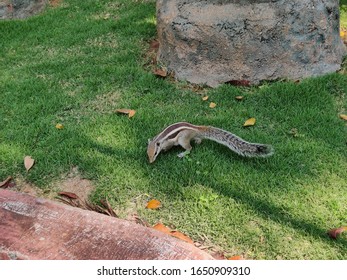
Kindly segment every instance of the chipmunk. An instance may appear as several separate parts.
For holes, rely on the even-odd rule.
[[[191,151],[192,147],[190,143],[193,139],[197,144],[201,143],[202,139],[210,139],[226,146],[233,151],[242,156],[249,157],[264,157],[271,156],[274,151],[271,145],[260,144],[256,143],[250,143],[231,133],[222,129],[210,126],[201,126],[195,125],[185,122],[179,122],[171,125],[166,128],[148,143],[147,152],[150,164],[154,162],[161,151],[166,151],[175,146],[181,145],[186,151],[178,154],[179,157],[183,157]]]

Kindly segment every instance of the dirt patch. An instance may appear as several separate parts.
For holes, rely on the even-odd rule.
[[[25,179],[21,177],[15,178],[15,182],[16,186],[12,189],[17,191],[32,195],[32,196],[41,197],[53,200],[55,200],[58,195],[58,192],[68,192],[75,193],[83,202],[84,200],[88,201],[89,196],[95,188],[91,181],[86,179],[82,177],[78,170],[78,167],[73,167],[68,174],[63,175],[61,179],[53,183],[48,187],[46,189],[42,189],[31,183],[26,181]]]
[[[81,200],[85,200],[88,201],[88,198],[91,193],[94,189],[95,188],[91,182],[90,180],[83,178],[82,177],[78,170],[78,167],[73,167],[67,175],[63,177],[60,181],[54,183],[54,185],[53,189],[55,189],[59,191],[70,192],[74,193],[78,196],[79,196]]]
[[[33,184],[29,183],[30,182],[25,181],[25,179],[21,177],[19,177],[14,179],[15,183],[16,186],[13,189],[13,190],[28,194],[33,196],[40,197],[45,197],[44,192],[44,191]]]

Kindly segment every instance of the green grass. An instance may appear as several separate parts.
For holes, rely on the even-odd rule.
[[[61,6],[25,21],[0,21],[0,181],[10,175],[20,177],[44,189],[76,165],[84,177],[91,179],[97,187],[92,197],[95,201],[106,196],[122,218],[132,211],[152,224],[161,221],[167,225],[172,225],[195,240],[204,239],[231,255],[242,255],[254,259],[347,259],[346,234],[337,240],[329,240],[327,230],[347,224],[347,174],[346,123],[337,117],[346,111],[347,75],[337,73],[296,83],[278,82],[247,89],[225,86],[204,91],[217,106],[214,110],[187,86],[154,77],[144,64],[148,43],[156,34],[154,1],[83,1],[65,0]],[[276,151],[275,156],[264,159],[246,159],[236,155],[217,143],[206,141],[195,147],[188,158],[178,159],[179,148],[160,155],[154,164],[149,164],[146,155],[147,140],[172,123],[185,120],[197,124],[212,125],[231,131],[250,141],[272,144]],[[161,200],[163,207],[158,211],[145,210],[144,203],[150,198]],[[138,111],[133,119],[113,113],[116,108],[131,108]],[[27,174],[23,167],[23,158],[27,154],[36,159],[36,165]],[[257,119],[256,126],[244,129],[241,125],[249,116]],[[65,126],[61,131],[55,128],[57,122]],[[246,96],[241,102],[234,99],[238,95]]]
[[[347,28],[347,1],[345,0],[340,0],[340,12],[341,10],[340,17],[340,25],[345,28]]]

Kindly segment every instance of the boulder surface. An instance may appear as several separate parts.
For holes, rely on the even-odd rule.
[[[321,75],[339,70],[346,50],[339,35],[339,3],[335,0],[209,0],[157,0],[157,27],[159,44],[158,61],[176,76],[177,80],[184,80],[196,84],[204,84],[214,87],[227,82],[238,81],[256,84],[264,80],[273,80],[286,78],[295,80],[307,77]]]

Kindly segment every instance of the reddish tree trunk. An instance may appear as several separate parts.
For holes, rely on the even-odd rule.
[[[119,259],[128,260],[135,259],[139,260],[146,259],[213,259],[211,256],[190,244],[153,229],[144,227],[125,220],[122,220],[90,211],[80,209],[40,198],[36,198],[25,194],[14,192],[0,188],[0,259],[68,259],[72,260],[81,259]]]

